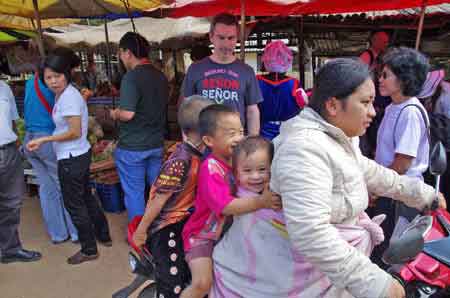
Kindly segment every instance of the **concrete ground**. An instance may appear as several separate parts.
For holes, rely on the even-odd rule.
[[[69,241],[58,245],[52,244],[46,232],[38,199],[34,197],[25,199],[22,210],[20,230],[20,235],[24,248],[40,251],[44,256],[40,261],[31,263],[24,263],[0,264],[0,298],[110,298],[112,293],[126,285],[133,279],[133,275],[130,271],[128,264],[128,246],[125,241],[126,221],[126,213],[117,214],[107,213],[113,241],[113,246],[109,248],[99,245],[100,256],[97,260],[79,265],[73,266],[67,264],[66,259],[80,249],[79,244],[74,244]],[[136,298],[137,293],[130,297]]]

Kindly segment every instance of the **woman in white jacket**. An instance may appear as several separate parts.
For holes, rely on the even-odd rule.
[[[363,298],[394,297],[405,297],[405,292],[401,285],[387,273],[371,262],[368,256],[374,244],[379,243],[380,230],[375,223],[368,220],[364,212],[368,205],[368,192],[383,196],[391,197],[415,208],[422,209],[430,205],[435,198],[433,188],[416,179],[398,175],[393,171],[385,168],[362,156],[358,148],[358,137],[364,134],[375,115],[373,104],[375,93],[374,85],[367,66],[353,59],[335,59],[323,66],[318,72],[310,105],[300,115],[289,120],[281,126],[280,135],[274,140],[275,154],[272,166],[271,189],[281,195],[288,233],[294,250],[301,256],[298,261],[306,268],[302,280],[302,288],[297,297],[359,297]],[[350,231],[359,233],[358,244],[349,239]],[[445,206],[444,198],[439,197],[440,206]]]

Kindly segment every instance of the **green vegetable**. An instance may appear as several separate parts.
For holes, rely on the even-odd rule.
[[[19,139],[21,143],[23,143],[25,135],[25,124],[24,119],[20,118],[15,122],[16,124],[17,132],[18,136],[18,140]]]

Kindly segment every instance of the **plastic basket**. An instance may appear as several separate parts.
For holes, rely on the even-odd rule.
[[[125,210],[124,200],[123,197],[123,192],[120,183],[112,184],[92,183],[91,181],[91,185],[95,188],[96,193],[97,193],[100,200],[103,208],[106,212],[119,213]]]

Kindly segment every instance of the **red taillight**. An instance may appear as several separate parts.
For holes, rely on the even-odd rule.
[[[421,259],[421,261],[415,264],[415,268],[427,278],[431,280],[433,280],[440,276],[440,267],[439,262],[430,257],[426,255],[424,255]]]

